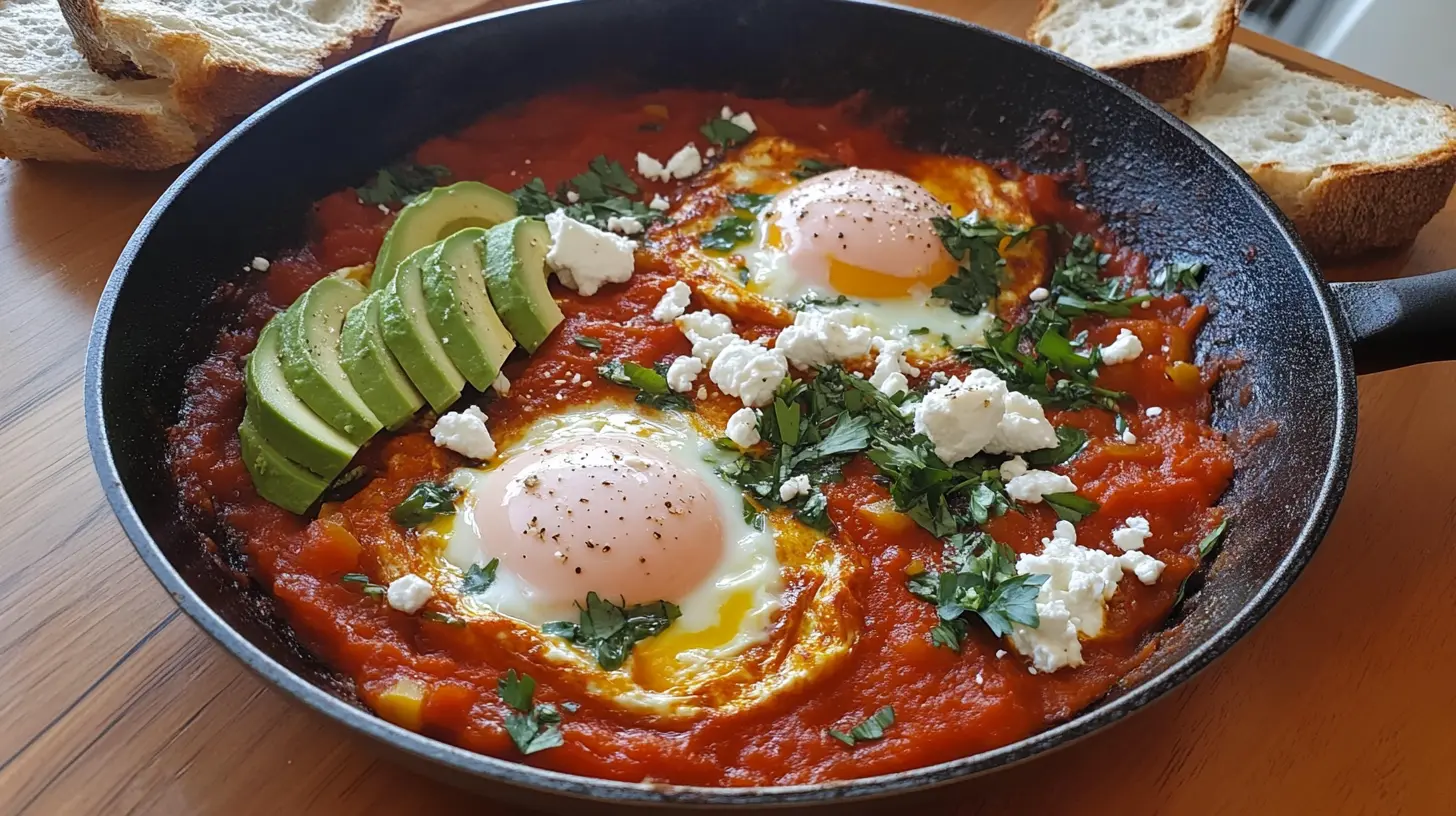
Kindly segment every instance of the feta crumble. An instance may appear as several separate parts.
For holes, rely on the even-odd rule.
[[[1166,564],[1155,558],[1139,551],[1128,551],[1119,556],[1119,563],[1124,570],[1131,572],[1145,585],[1151,585],[1157,582],[1166,566]]]
[[[800,474],[784,482],[780,488],[780,499],[784,502],[789,502],[799,496],[807,495],[812,491],[807,475]]]
[[[628,216],[609,216],[606,223],[607,230],[625,235],[633,235],[643,232],[644,228],[641,222],[634,217]]]
[[[1153,406],[1155,407],[1150,407],[1145,410],[1145,415],[1150,418],[1155,418],[1159,416],[1163,413],[1164,409],[1161,407]]]
[[[1114,530],[1112,534],[1112,540],[1115,546],[1124,551],[1132,551],[1141,550],[1151,534],[1149,523],[1146,518],[1139,516],[1134,516],[1126,519],[1123,526]]]
[[[684,393],[692,389],[697,376],[701,373],[705,366],[704,362],[692,356],[682,356],[673,360],[665,374],[669,387],[675,392]]]
[[[630,279],[634,270],[634,242],[567,217],[563,211],[558,210],[546,215],[545,219],[553,244],[545,259],[563,284],[585,296],[594,295],[605,283],[622,283]]]
[[[663,182],[671,180],[671,175],[660,161],[642,152],[638,152],[636,158],[637,170],[639,174],[648,179]]]
[[[726,315],[713,313],[705,309],[694,312],[686,313],[675,321],[678,328],[692,344],[692,355],[706,363],[712,363],[723,349],[732,342],[740,339],[733,331],[732,320]]]
[[[432,429],[431,434],[436,445],[441,446],[472,459],[488,459],[496,455],[496,447],[487,427],[485,414],[476,406],[472,405],[462,412],[451,412],[439,417]]]
[[[260,272],[264,272],[268,271],[271,265],[268,260],[260,256],[256,256],[249,262],[252,269]]]
[[[690,142],[674,154],[665,165],[665,170],[672,178],[679,179],[687,178],[696,174],[702,170],[703,166],[702,156],[695,144]]]
[[[733,340],[721,350],[713,361],[709,372],[710,380],[726,394],[740,398],[746,407],[760,407],[772,401],[776,390],[788,373],[788,363],[783,353],[777,349],[770,349],[758,343],[749,342],[735,336]]]
[[[1129,429],[1122,432],[1121,439],[1124,444],[1131,445],[1138,443],[1138,437]]]
[[[829,310],[805,310],[797,313],[793,324],[780,332],[775,345],[795,367],[806,370],[834,362],[862,357],[870,352],[874,336],[870,327],[853,325],[857,312],[849,307]]]
[[[1042,405],[1036,400],[1016,391],[1010,391],[1004,397],[1004,412],[995,434],[983,449],[990,453],[1022,453],[1054,447],[1059,443],[1055,429],[1047,419]]]
[[[1077,486],[1065,475],[1043,470],[1030,469],[1006,482],[1007,495],[1017,501],[1032,504],[1041,503],[1047,494],[1076,492]]]
[[[875,368],[869,380],[878,390],[887,395],[893,396],[898,393],[909,390],[908,376],[919,376],[920,370],[907,362],[906,358],[907,344],[903,341],[875,337],[871,345],[879,351]]]
[[[696,395],[697,399],[702,400],[706,400],[708,397],[708,392],[706,386],[699,386]]]
[[[580,195],[576,190],[571,190],[566,193],[566,198],[569,203],[578,203],[580,200]]]
[[[1139,337],[1128,329],[1122,328],[1112,343],[1101,347],[1101,356],[1104,363],[1111,364],[1119,364],[1132,361],[1140,356],[1144,350]]]
[[[661,212],[670,208],[670,201],[660,194],[656,194],[648,205],[650,209]]]
[[[1049,290],[1043,287],[1038,287],[1029,292],[1029,299],[1034,302],[1041,302],[1046,300],[1049,298],[1050,294]]]
[[[758,412],[752,408],[744,407],[731,415],[726,426],[725,433],[726,437],[741,449],[746,449],[760,442],[761,438],[757,428]]]
[[[686,283],[678,281],[666,290],[652,312],[653,319],[662,323],[671,323],[683,315],[689,303],[692,291]]]
[[[1023,554],[1018,559],[1016,569],[1019,574],[1044,574],[1049,576],[1038,592],[1037,608],[1041,623],[1036,629],[1014,623],[1010,639],[1017,651],[1032,658],[1033,668],[1046,672],[1083,664],[1079,635],[1094,637],[1102,631],[1106,603],[1116,592],[1123,569],[1118,559],[1108,553],[1076,545],[1076,530],[1068,521],[1058,521],[1052,538],[1043,540],[1043,551],[1037,555]]]
[[[394,609],[407,614],[415,614],[433,597],[433,586],[426,580],[412,573],[407,573],[389,584],[386,593],[386,599],[389,606]]]
[[[1006,386],[1001,379],[985,369],[978,369],[969,373],[964,380],[953,377],[944,385],[929,392],[915,408],[914,425],[916,432],[925,434],[934,446],[936,455],[949,466],[980,452],[995,435],[1005,410]]]

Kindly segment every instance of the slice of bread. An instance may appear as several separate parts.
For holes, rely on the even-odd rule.
[[[111,76],[151,76],[171,80],[176,105],[188,119],[208,130],[226,126],[319,70],[384,42],[401,10],[397,0],[274,0],[270,2],[239,2],[235,0],[59,0],[77,41],[93,68]]]
[[[1177,113],[1185,113],[1192,99],[1209,87],[1219,76],[1238,21],[1241,0],[1040,0],[1037,15],[1027,33],[1027,39],[1110,75]]]
[[[1295,224],[1307,246],[1323,260],[1406,243],[1444,206],[1456,182],[1456,110],[1429,100],[1386,97],[1375,92],[1296,71],[1242,46],[1233,46],[1219,82],[1194,104],[1185,120],[1234,158],[1266,191]]]
[[[186,161],[194,155],[199,142],[191,125],[173,106],[167,82],[160,80],[113,80],[94,73],[76,47],[55,0],[0,0],[0,157],[102,163],[138,169],[158,169]]]

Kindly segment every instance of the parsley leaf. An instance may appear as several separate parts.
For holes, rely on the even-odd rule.
[[[1002,254],[1003,241],[1007,249],[1037,229],[1005,225],[981,218],[977,212],[958,220],[942,217],[933,218],[931,222],[947,251],[959,264],[958,271],[931,291],[932,296],[946,300],[952,311],[969,315],[979,313],[1000,291],[1001,269],[1006,264]]]
[[[346,573],[339,578],[341,583],[358,585],[365,596],[373,598],[379,598],[384,597],[387,591],[387,587],[383,585],[372,583],[367,575],[363,573]]]
[[[635,219],[645,225],[664,219],[664,215],[632,197],[641,192],[620,163],[599,155],[590,161],[587,170],[559,186],[554,197],[540,178],[535,178],[511,193],[521,215],[542,216],[559,209],[564,210],[566,216],[604,230],[612,217]],[[569,193],[575,193],[576,202],[570,200]]]
[[[479,564],[472,564],[464,574],[461,591],[466,594],[479,594],[484,592],[494,583],[499,563],[499,558],[493,558],[483,566]]]
[[[516,200],[519,215],[541,216],[558,209],[559,205],[551,196],[542,180],[538,177],[533,179],[511,193],[512,197]]]
[[[600,351],[603,346],[601,340],[593,337],[582,335],[576,335],[573,339],[574,343],[579,346],[594,351]]]
[[[707,121],[700,128],[700,132],[712,143],[720,147],[731,147],[736,146],[748,140],[751,134],[748,130],[730,120],[719,117]]]
[[[1096,511],[1101,506],[1096,502],[1072,492],[1045,494],[1042,498],[1055,512],[1060,519],[1075,523],[1080,521],[1086,516]]]
[[[610,382],[637,390],[636,402],[664,410],[694,411],[694,406],[687,396],[670,391],[665,374],[665,365],[661,364],[656,368],[649,368],[631,361],[613,360],[598,367],[598,373]]]
[[[536,683],[529,675],[519,674],[512,668],[498,680],[498,695],[513,710],[504,717],[504,726],[516,747],[525,755],[559,746],[564,743],[559,727],[561,716],[554,707],[548,704],[532,704]]]
[[[771,194],[745,193],[735,193],[728,196],[729,203],[736,210],[744,210],[757,215],[772,202],[775,196]]]
[[[883,738],[886,729],[895,723],[895,716],[892,706],[887,705],[879,709],[862,722],[854,726],[847,732],[834,729],[828,729],[828,734],[851,748],[859,742],[874,741]]]
[[[939,621],[929,634],[933,645],[958,651],[973,619],[980,619],[998,638],[1011,634],[1013,622],[1036,628],[1040,623],[1035,604],[1040,587],[1050,577],[1043,574],[1018,574],[1015,569],[1015,552],[983,532],[949,536],[943,558],[944,570],[929,569],[908,579],[906,588],[917,597],[936,605]]]
[[[453,486],[445,483],[421,482],[416,485],[404,500],[391,511],[391,516],[394,521],[404,527],[417,527],[441,516],[454,514],[456,510],[454,502],[461,492]]]
[[[790,173],[794,178],[802,180],[834,170],[841,169],[846,165],[831,161],[824,161],[811,158],[806,158],[799,161],[795,170]]]
[[[802,311],[812,307],[839,306],[848,304],[854,305],[847,296],[840,294],[831,298],[812,293],[800,297],[790,302],[788,308],[795,311]]]
[[[1227,531],[1228,525],[1228,520],[1224,519],[1198,543],[1198,550],[1200,558],[1205,558],[1216,549],[1223,539]]]
[[[542,627],[542,631],[566,639],[593,651],[600,666],[610,671],[621,667],[637,642],[660,633],[682,614],[675,604],[664,601],[625,606],[602,600],[595,592],[589,592],[584,606],[578,603],[579,622],[557,621],[549,622]]]
[[[1087,442],[1088,434],[1081,429],[1069,424],[1055,428],[1058,444],[1054,447],[1042,450],[1029,452],[1022,455],[1028,466],[1035,468],[1045,468],[1064,463],[1080,452]]]
[[[439,165],[418,165],[408,162],[397,162],[377,171],[373,178],[365,184],[355,188],[356,195],[363,203],[375,205],[397,203],[407,203],[415,197],[441,184],[452,176],[449,168]]]
[[[827,532],[831,526],[828,516],[828,499],[820,490],[813,490],[794,513],[795,518],[812,528],[822,532]]]
[[[755,219],[735,214],[720,219],[711,230],[701,235],[700,243],[703,248],[723,252],[727,252],[751,238]]]
[[[1198,288],[1206,271],[1206,265],[1201,262],[1171,262],[1150,273],[1148,277],[1148,286],[1150,291],[1165,294],[1171,294],[1181,290]]]

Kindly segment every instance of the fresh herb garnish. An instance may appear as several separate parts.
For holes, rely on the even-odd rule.
[[[1005,263],[1002,252],[1038,229],[1003,224],[981,218],[977,212],[958,220],[942,217],[933,218],[932,223],[947,251],[959,264],[957,272],[931,291],[932,296],[946,300],[953,312],[969,315],[977,314],[1000,292],[1001,270]]]
[[[820,490],[813,490],[803,500],[802,505],[793,513],[796,519],[813,529],[823,532],[827,532],[831,525],[828,515],[828,499]]]
[[[387,591],[387,587],[383,585],[372,583],[367,575],[363,573],[346,573],[339,578],[341,583],[358,585],[365,596],[373,598],[379,598],[384,597]]]
[[[847,732],[834,729],[828,729],[828,734],[851,748],[859,742],[874,741],[883,738],[886,729],[895,723],[895,716],[892,706],[887,705],[878,710],[865,720],[854,726]]]
[[[467,624],[463,619],[447,613],[430,610],[427,610],[420,613],[420,617],[424,619],[443,624],[458,627],[463,627]]]
[[[746,193],[734,193],[727,197],[730,204],[735,210],[744,210],[757,215],[773,201],[774,196],[770,194]]]
[[[1224,519],[1198,543],[1198,549],[1200,558],[1205,558],[1215,550],[1222,541],[1227,531],[1228,525],[1228,520]]]
[[[419,165],[407,162],[397,162],[379,170],[370,181],[354,190],[360,201],[374,205],[397,203],[407,203],[415,197],[441,184],[452,176],[449,168],[439,165]]]
[[[747,129],[725,118],[718,117],[709,120],[700,127],[700,132],[712,143],[720,147],[734,147],[748,140],[751,134]]]
[[[453,486],[445,483],[421,482],[416,485],[404,500],[391,511],[391,518],[403,527],[417,527],[441,516],[455,514],[454,502],[461,492]]]
[[[973,620],[980,619],[997,638],[1009,635],[1015,622],[1035,628],[1040,622],[1035,603],[1041,586],[1050,577],[1044,574],[1018,574],[1015,569],[1015,552],[985,533],[956,534],[947,539],[943,570],[928,569],[907,579],[908,590],[917,597],[936,605],[939,621],[930,633],[932,644],[958,652]]]
[[[614,670],[621,667],[637,642],[660,633],[682,614],[675,604],[664,601],[625,606],[602,600],[595,592],[589,592],[584,606],[579,604],[579,622],[557,621],[547,623],[541,628],[545,633],[561,637],[592,651],[601,667],[607,670]]]
[[[1089,435],[1081,429],[1070,425],[1063,425],[1055,429],[1059,443],[1054,447],[1022,454],[1024,460],[1030,467],[1042,469],[1061,464],[1071,459],[1085,446]]]
[[[1045,494],[1043,500],[1053,509],[1057,516],[1062,520],[1074,523],[1079,522],[1086,516],[1096,511],[1100,506],[1097,502],[1072,492]]]
[[[751,238],[755,220],[735,213],[718,220],[712,229],[702,235],[700,241],[702,248],[723,252],[727,252]]]
[[[641,191],[620,163],[599,156],[591,160],[586,171],[559,185],[553,196],[540,178],[534,178],[511,193],[517,204],[519,214],[541,216],[559,209],[564,210],[566,216],[605,230],[611,217],[634,219],[645,225],[664,219],[664,215],[632,197]],[[574,193],[577,201],[570,201],[568,193]]]
[[[600,351],[603,347],[601,340],[593,337],[582,335],[576,335],[573,339],[574,343],[579,346],[594,351]]]
[[[829,307],[853,304],[846,295],[840,294],[833,297],[825,297],[814,293],[802,296],[790,302],[787,307],[795,311],[801,311],[813,307]]]
[[[1196,289],[1200,286],[1207,267],[1201,262],[1171,262],[1148,274],[1148,287],[1150,291],[1165,294],[1170,294],[1187,289]]]
[[[795,170],[791,171],[791,175],[797,179],[802,180],[834,170],[842,169],[845,165],[835,162],[806,158],[799,161]]]
[[[1091,375],[1095,362],[1091,357],[1077,353],[1056,322],[1062,320],[1053,312],[1043,309],[1035,313],[1030,322],[1008,329],[998,320],[985,333],[985,346],[957,347],[956,352],[977,367],[988,369],[1007,382],[1008,388],[1022,393],[1047,406],[1074,410],[1094,405],[1114,412],[1125,393],[1096,386]],[[1049,315],[1049,320],[1037,321],[1041,315]],[[1030,350],[1021,350],[1029,344]]]
[[[484,565],[472,564],[464,574],[461,588],[461,592],[468,595],[484,593],[494,583],[499,563],[499,558],[493,558]]]
[[[559,746],[564,743],[559,727],[561,717],[554,707],[547,703],[533,704],[536,682],[529,675],[519,674],[512,668],[498,680],[498,695],[513,711],[507,714],[504,720],[505,729],[518,749],[525,755]]]
[[[694,411],[693,404],[687,396],[671,391],[665,375],[666,365],[661,363],[654,369],[630,361],[612,360],[598,367],[599,374],[613,383],[637,390],[636,402],[664,410]]]

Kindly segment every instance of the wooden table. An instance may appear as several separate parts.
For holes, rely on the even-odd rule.
[[[397,766],[345,730],[294,704],[252,675],[183,616],[144,567],[114,519],[93,473],[83,430],[81,379],[85,344],[96,301],[124,241],[171,176],[0,162],[0,526],[0,813],[413,813],[481,813],[498,809]],[[1359,448],[1345,501],[1325,542],[1299,582],[1260,627],[1214,666],[1136,717],[1067,749],[1004,772],[937,792],[921,805],[968,814],[1078,810],[1084,813],[1451,813],[1450,774],[1456,752],[1456,568],[1456,509],[1450,463],[1456,460],[1456,367],[1439,364],[1361,378]],[[1456,211],[1453,204],[1407,249],[1327,272],[1339,280],[1413,274],[1456,267]],[[1032,0],[924,0],[919,4],[1014,32],[1025,28]],[[469,0],[415,1],[398,29],[405,34],[490,6]],[[1387,86],[1264,38],[1240,38],[1280,58],[1344,79],[1390,90]]]

